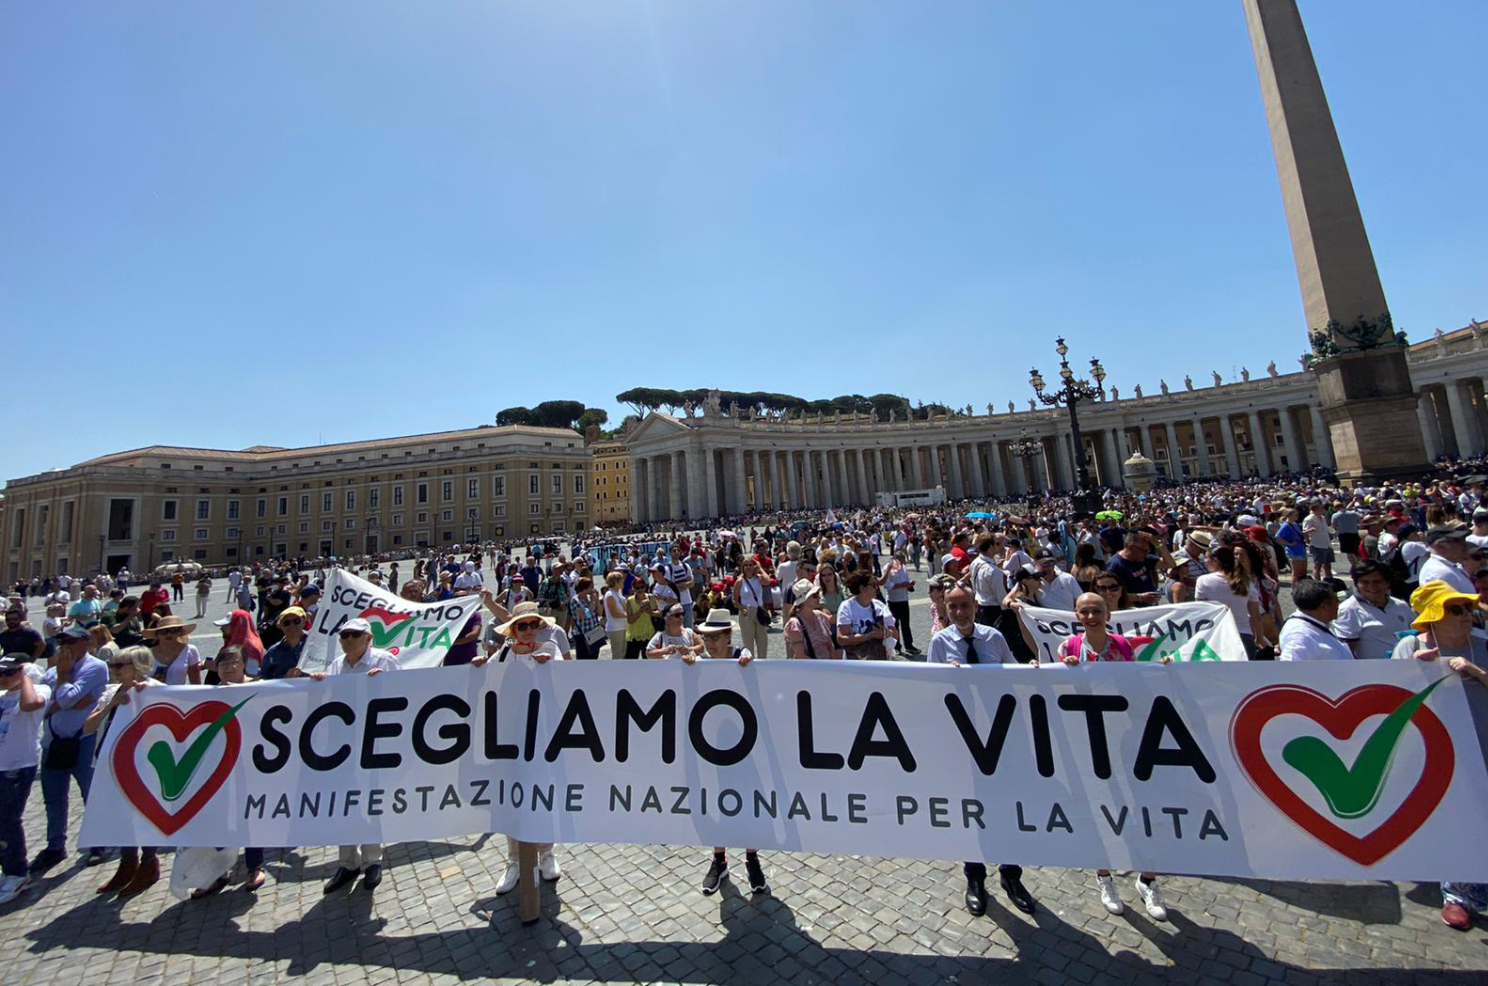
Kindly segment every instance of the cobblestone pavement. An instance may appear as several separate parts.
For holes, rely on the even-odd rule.
[[[359,889],[324,898],[320,889],[335,867],[334,848],[269,851],[269,883],[255,896],[234,888],[207,900],[178,902],[162,883],[126,902],[93,894],[114,864],[88,869],[75,854],[0,912],[0,981],[6,985],[87,983],[91,986],[210,983],[226,986],[284,981],[331,984],[480,980],[558,982],[917,984],[1147,982],[1312,984],[1350,973],[1350,983],[1488,983],[1488,921],[1463,934],[1441,925],[1436,884],[1325,884],[1163,877],[1171,921],[1152,923],[1141,910],[1129,874],[1117,877],[1128,911],[1114,918],[1102,909],[1089,872],[1029,868],[1024,880],[1041,905],[1033,919],[1013,910],[992,878],[988,916],[972,919],[960,904],[964,883],[957,863],[763,852],[773,895],[755,899],[742,892],[742,859],[730,859],[736,880],[711,899],[696,890],[709,859],[706,848],[606,845],[559,847],[565,877],[544,890],[543,921],[527,929],[517,920],[515,895],[493,895],[506,859],[500,836],[389,846],[385,880],[374,895]],[[44,826],[39,785],[26,815],[31,854],[39,849]],[[922,594],[912,608],[922,647],[929,627]],[[213,651],[210,623],[198,629],[196,644]],[[223,587],[215,593],[209,619],[224,613]]]

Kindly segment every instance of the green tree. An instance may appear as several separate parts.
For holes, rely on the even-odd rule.
[[[582,402],[571,400],[552,400],[540,403],[532,409],[533,415],[541,426],[555,428],[573,428],[580,415],[584,412],[585,408]]]
[[[586,408],[578,418],[578,427],[579,431],[585,431],[592,425],[602,426],[608,422],[608,413],[604,409],[596,408]]]
[[[496,416],[496,424],[500,426],[521,425],[535,425],[539,423],[536,416],[532,410],[524,406],[518,406],[500,410]]]

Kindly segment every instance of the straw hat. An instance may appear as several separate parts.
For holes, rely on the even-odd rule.
[[[710,610],[705,621],[695,628],[701,633],[713,633],[732,632],[733,624],[729,610],[722,608],[715,608]]]
[[[511,611],[511,617],[504,623],[496,627],[496,632],[504,636],[510,636],[514,632],[512,628],[514,624],[529,618],[538,618],[549,626],[555,626],[555,621],[539,612],[538,603],[530,601],[526,601],[517,604]]]
[[[142,630],[144,636],[154,638],[161,630],[177,628],[188,634],[198,626],[195,622],[185,623],[180,616],[171,615],[162,618],[156,626]]]

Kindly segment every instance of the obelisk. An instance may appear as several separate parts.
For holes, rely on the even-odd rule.
[[[1321,82],[1295,0],[1242,0],[1258,71],[1302,295],[1312,353],[1310,364],[1319,382],[1323,417],[1329,428],[1340,480],[1349,484],[1423,472],[1427,467],[1427,455],[1415,412],[1416,397],[1407,366],[1403,339],[1395,333],[1363,221]]]

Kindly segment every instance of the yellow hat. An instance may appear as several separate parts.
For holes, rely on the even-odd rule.
[[[1417,615],[1411,626],[1418,630],[1424,630],[1444,617],[1444,609],[1447,604],[1461,600],[1476,606],[1479,602],[1479,597],[1474,594],[1460,592],[1444,581],[1436,580],[1423,584],[1411,594],[1410,604]]]

